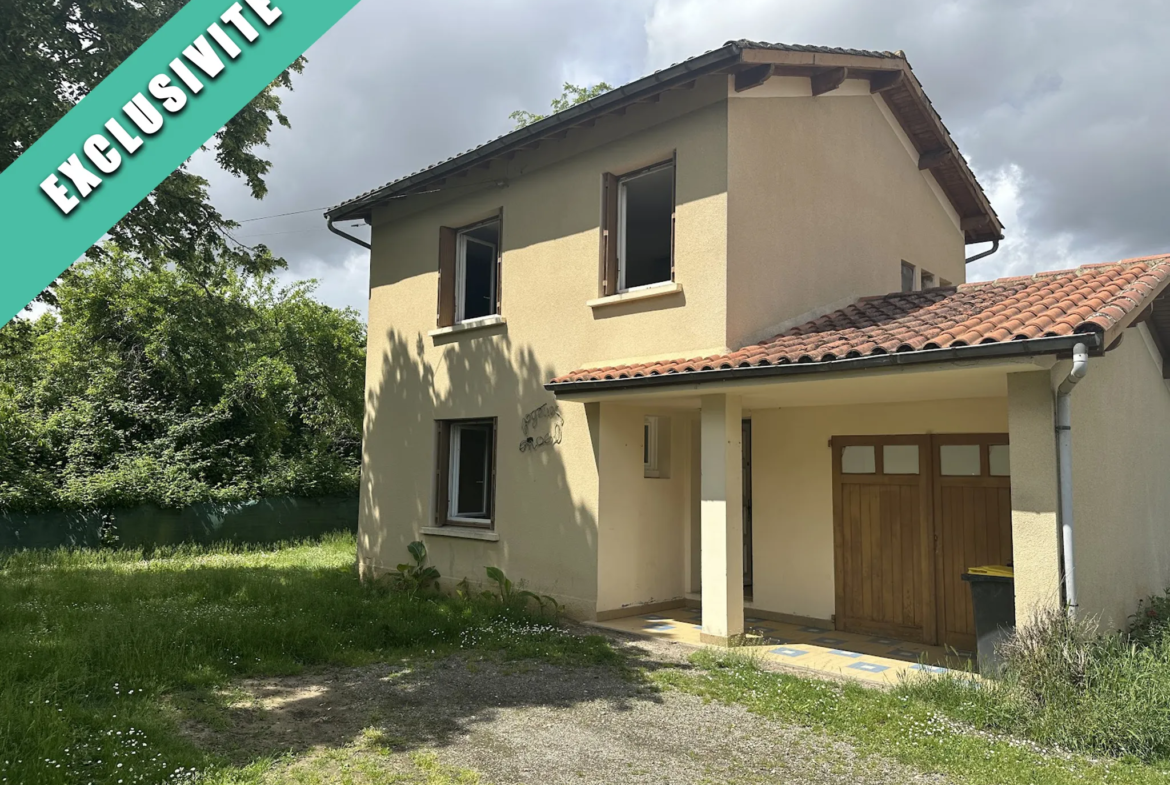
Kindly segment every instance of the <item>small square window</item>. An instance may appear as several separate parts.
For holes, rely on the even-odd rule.
[[[843,448],[841,470],[845,474],[876,474],[876,453],[874,445],[851,445]]]
[[[883,445],[883,473],[887,475],[916,475],[920,472],[919,449],[918,445]]]
[[[934,274],[924,270],[921,273],[921,288],[923,290],[936,287],[936,278]]]
[[[497,313],[496,278],[499,249],[500,221],[493,220],[458,232],[457,239],[455,302],[455,322],[463,322]]]
[[[915,266],[905,261],[901,261],[901,292],[911,292],[915,290]]]
[[[1010,450],[1009,445],[993,445],[989,445],[989,467],[991,476],[1010,476]]]
[[[439,486],[436,515],[438,525],[474,526],[491,529],[494,503],[496,428],[494,420],[437,421],[438,456],[436,470]]]
[[[981,472],[980,447],[978,444],[964,444],[962,445],[941,445],[940,450],[940,473],[944,476],[980,476]]]

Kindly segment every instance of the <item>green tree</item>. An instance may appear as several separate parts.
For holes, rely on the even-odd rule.
[[[551,102],[551,114],[557,113],[601,95],[614,89],[604,81],[590,87],[582,87],[565,82],[562,95]],[[537,114],[524,110],[516,110],[509,115],[509,119],[516,122],[515,128],[519,129],[545,119],[548,115]]]
[[[58,309],[34,321],[16,320],[0,329],[0,509],[24,510],[123,507],[149,502],[176,507],[207,500],[230,501],[282,494],[315,495],[356,489],[360,459],[364,381],[365,327],[356,311],[334,309],[313,299],[314,281],[280,288],[271,273],[243,271],[224,259],[197,275],[178,265],[148,263],[108,245],[101,259],[82,261],[58,287]]]
[[[0,0],[0,173],[4,170],[184,5],[186,0]],[[116,245],[151,264],[174,263],[204,277],[214,274],[222,260],[254,273],[285,266],[263,246],[248,248],[231,240],[229,233],[235,224],[220,214],[208,200],[207,181],[187,170],[185,165],[174,172],[109,232]],[[246,181],[255,199],[264,198],[270,163],[256,153],[265,144],[274,121],[288,128],[289,122],[281,110],[280,88],[291,89],[291,74],[303,71],[304,59],[298,59],[216,134],[215,160],[223,170]],[[89,249],[90,259],[103,256],[103,245]],[[40,299],[53,304],[55,294],[49,289]]]

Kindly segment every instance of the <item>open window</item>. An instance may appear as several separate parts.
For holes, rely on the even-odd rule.
[[[446,327],[498,314],[501,309],[501,258],[500,245],[502,220],[498,217],[459,229],[440,227],[440,238],[438,327]]]
[[[605,296],[673,281],[673,247],[675,192],[675,164],[672,160],[621,176],[605,173],[603,180],[602,261],[602,291]]]
[[[921,288],[922,290],[933,288],[937,286],[936,280],[936,276],[932,273],[924,269],[920,273]]]
[[[436,422],[437,457],[436,466],[437,491],[436,497],[436,525],[465,526],[492,528],[495,494],[496,421],[492,420],[446,420]]]

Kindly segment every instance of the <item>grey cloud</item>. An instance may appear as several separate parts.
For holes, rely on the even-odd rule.
[[[1110,4],[1062,0],[988,0],[977,2],[822,0],[816,3],[768,0],[511,0],[489,4],[455,0],[418,4],[364,0],[309,52],[310,64],[285,103],[294,129],[273,131],[269,198],[256,204],[243,188],[198,160],[195,165],[214,180],[213,197],[224,212],[238,218],[325,207],[472,147],[511,129],[507,115],[516,108],[543,110],[565,80],[619,83],[738,38],[903,50],[1006,222],[1008,239],[1000,253],[970,269],[974,278],[1021,273],[1085,262],[1170,250],[1170,229],[1164,215],[1170,198],[1170,153],[1162,138],[1170,120],[1170,69],[1164,68],[1164,43],[1170,32],[1170,6],[1157,0]],[[330,302],[364,307],[366,295],[362,250],[328,234],[318,212],[244,224],[239,239],[265,242],[290,260],[293,276],[315,275],[323,280],[320,296]]]

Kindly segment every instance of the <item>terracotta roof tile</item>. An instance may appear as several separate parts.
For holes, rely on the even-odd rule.
[[[1106,332],[1142,307],[1170,281],[1170,254],[1110,263],[914,292],[860,298],[856,303],[796,327],[770,339],[723,355],[662,361],[596,369],[580,369],[553,379],[552,384],[673,374],[684,375],[705,371],[798,363],[820,363],[842,359],[1096,332]]]

